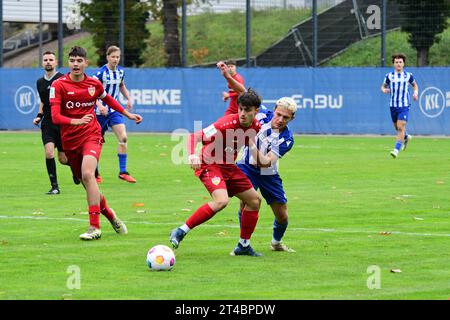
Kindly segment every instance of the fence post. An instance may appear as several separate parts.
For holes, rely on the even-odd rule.
[[[387,6],[386,0],[381,0],[382,4],[381,29],[381,67],[385,67],[386,65],[386,30]]]
[[[317,13],[317,0],[313,0],[312,5],[312,12],[313,32],[313,45],[312,43],[313,51],[313,57],[312,66],[315,67],[317,66],[317,50],[318,36],[318,32]]]
[[[187,15],[186,10],[187,6],[186,4],[186,0],[182,0],[182,31],[181,29],[182,35],[182,44],[181,61],[182,67],[186,67],[187,65]]]
[[[40,65],[42,60],[43,50],[43,36],[42,31],[43,33],[42,26],[42,0],[39,0],[39,57],[38,62],[39,60],[38,69]]]
[[[63,65],[63,35],[62,8],[62,0],[58,0],[58,68],[61,68]]]
[[[124,42],[125,32],[125,27],[124,23],[125,19],[125,9],[124,0],[119,0],[120,2],[119,8],[120,12],[119,17],[120,15],[120,23],[119,40],[119,44],[121,52],[121,63],[124,67],[125,65],[125,46]]]
[[[0,27],[0,67],[3,67],[3,31],[3,0],[0,0],[0,16],[1,20]]]
[[[250,0],[246,0],[246,66],[247,68],[251,67],[250,63],[251,47],[251,5]]]

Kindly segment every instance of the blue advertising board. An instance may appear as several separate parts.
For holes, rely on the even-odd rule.
[[[241,68],[237,71],[245,78],[246,87],[252,87],[261,95],[266,106],[272,108],[279,97],[286,96],[294,98],[299,107],[296,118],[290,125],[295,133],[328,134],[394,134],[389,111],[389,96],[382,93],[380,87],[385,75],[391,68]],[[190,131],[207,126],[225,113],[228,103],[222,100],[222,91],[227,91],[226,82],[218,70],[213,68],[138,69],[126,68],[125,81],[134,105],[134,112],[141,114],[145,119],[139,126],[128,120],[127,131],[155,132],[171,132],[177,129],[184,129]],[[445,124],[450,123],[450,68],[443,67],[427,68],[407,68],[414,74],[420,89],[419,100],[412,102],[408,126],[408,131],[413,134],[428,135],[450,135],[450,126]],[[43,75],[41,69],[0,69],[0,130],[25,130],[38,129],[31,123],[38,111],[39,99],[36,88],[36,80]],[[88,69],[86,74],[93,75],[96,69]]]

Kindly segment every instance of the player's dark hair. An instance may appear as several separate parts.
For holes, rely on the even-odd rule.
[[[230,59],[223,62],[228,66],[228,65],[232,65],[236,66],[236,60]]]
[[[250,88],[247,88],[249,89],[245,92],[239,95],[237,102],[240,106],[245,107],[243,108],[252,107],[259,108],[261,104],[261,98],[257,92]]]
[[[395,59],[403,59],[403,62],[406,63],[406,55],[402,53],[394,53],[392,56],[392,63],[394,63]]]
[[[56,54],[54,52],[50,51],[45,51],[42,56],[52,54],[50,55],[54,55],[56,58]]]
[[[79,46],[75,46],[71,48],[68,55],[70,57],[78,57],[87,58],[87,53],[85,49]]]

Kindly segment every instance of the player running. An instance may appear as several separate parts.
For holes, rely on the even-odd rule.
[[[215,214],[225,208],[229,202],[229,197],[237,196],[243,203],[240,239],[237,246],[230,254],[239,255],[260,256],[261,254],[254,251],[250,244],[250,238],[256,226],[261,201],[258,194],[252,186],[249,180],[235,164],[237,154],[242,147],[255,137],[261,126],[255,117],[259,110],[261,99],[255,91],[249,89],[248,92],[242,94],[238,99],[239,108],[238,113],[221,117],[216,122],[202,130],[191,135],[188,142],[189,164],[211,195],[212,200],[199,208],[190,216],[182,226],[171,231],[169,239],[174,248],[178,248],[179,244],[190,230],[212,218]],[[202,142],[203,146],[200,157],[195,154],[195,148],[198,142]]]
[[[114,211],[108,207],[105,197],[99,191],[94,172],[100,157],[103,140],[99,123],[96,121],[94,109],[97,99],[100,99],[115,110],[139,124],[142,120],[142,116],[135,114],[131,114],[109,95],[105,91],[101,83],[97,80],[87,76],[84,72],[88,64],[86,50],[75,45],[69,52],[69,68],[70,72],[53,83],[50,90],[50,100],[53,123],[61,125],[61,134],[62,144],[74,176],[80,179],[86,191],[88,206],[90,227],[87,232],[80,235],[81,240],[95,240],[101,237],[100,221],[99,214],[103,214],[110,222],[117,233],[126,234],[127,229],[124,223],[118,219]]]
[[[273,227],[273,236],[270,248],[274,251],[296,252],[281,242],[288,225],[288,215],[287,200],[280,176],[278,172],[278,160],[291,150],[294,144],[294,139],[292,131],[288,128],[288,123],[294,119],[297,108],[296,102],[292,98],[284,97],[277,100],[273,113],[263,106],[257,116],[262,126],[256,138],[256,144],[252,140],[247,148],[245,147],[242,158],[238,163],[238,166],[249,179],[256,190],[260,189],[262,195],[272,210],[275,217]],[[239,211],[239,219],[241,222],[241,211]]]
[[[409,83],[414,89],[413,98],[416,102],[418,99],[418,85],[413,76],[412,73],[404,71],[406,56],[403,54],[400,53],[392,55],[392,62],[395,70],[387,74],[381,87],[381,91],[386,94],[390,94],[390,109],[392,121],[397,132],[396,143],[394,149],[390,152],[391,156],[395,159],[400,151],[405,149],[413,137],[406,132],[406,124],[408,120],[408,116],[411,103],[409,91]]]
[[[97,119],[101,127],[103,137],[109,126],[116,136],[118,143],[118,147],[117,152],[119,164],[119,178],[130,183],[136,183],[136,180],[127,171],[127,134],[124,119],[122,115],[106,105],[100,100],[98,100],[96,110]],[[133,106],[129,93],[125,85],[124,76],[124,69],[119,64],[121,56],[120,48],[116,46],[110,46],[107,50],[106,55],[108,63],[100,68],[93,77],[99,80],[103,85],[106,92],[118,101],[119,91],[127,100],[126,110],[131,111]],[[101,182],[102,180],[97,168],[96,173],[97,181]]]

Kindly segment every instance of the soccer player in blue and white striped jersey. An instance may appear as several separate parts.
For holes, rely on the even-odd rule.
[[[397,158],[398,154],[401,149],[405,149],[412,136],[407,134],[406,129],[406,124],[408,120],[408,116],[411,103],[409,91],[409,84],[414,88],[413,98],[416,102],[418,99],[418,91],[419,89],[412,73],[404,71],[406,56],[403,54],[400,53],[392,55],[392,62],[395,70],[387,74],[381,87],[381,91],[386,94],[390,94],[390,109],[392,121],[397,132],[396,144],[393,150],[390,154],[393,158]]]
[[[118,150],[117,148],[119,163],[119,178],[131,183],[137,182],[127,171],[127,134],[124,119],[122,115],[106,105],[100,100],[98,100],[96,110],[97,119],[102,129],[102,136],[107,130],[109,126],[116,136],[118,141]],[[108,63],[100,68],[93,77],[98,79],[103,85],[106,92],[117,101],[120,93],[127,99],[126,109],[131,110],[133,105],[124,81],[124,69],[119,64],[121,53],[120,49],[116,46],[110,46],[106,51]],[[96,173],[97,182],[102,182],[97,168]]]
[[[293,99],[288,97],[283,97],[277,101],[273,112],[262,106],[260,112],[256,117],[260,122],[262,126],[256,138],[256,142],[250,142],[248,147],[245,147],[242,158],[238,163],[238,167],[247,175],[256,190],[260,189],[262,195],[266,201],[271,207],[275,217],[273,227],[273,237],[271,243],[271,250],[277,251],[296,252],[281,242],[288,225],[288,218],[287,199],[278,170],[278,159],[282,158],[286,153],[290,151],[294,143],[294,139],[292,131],[288,128],[288,123],[294,119],[297,105]]]

